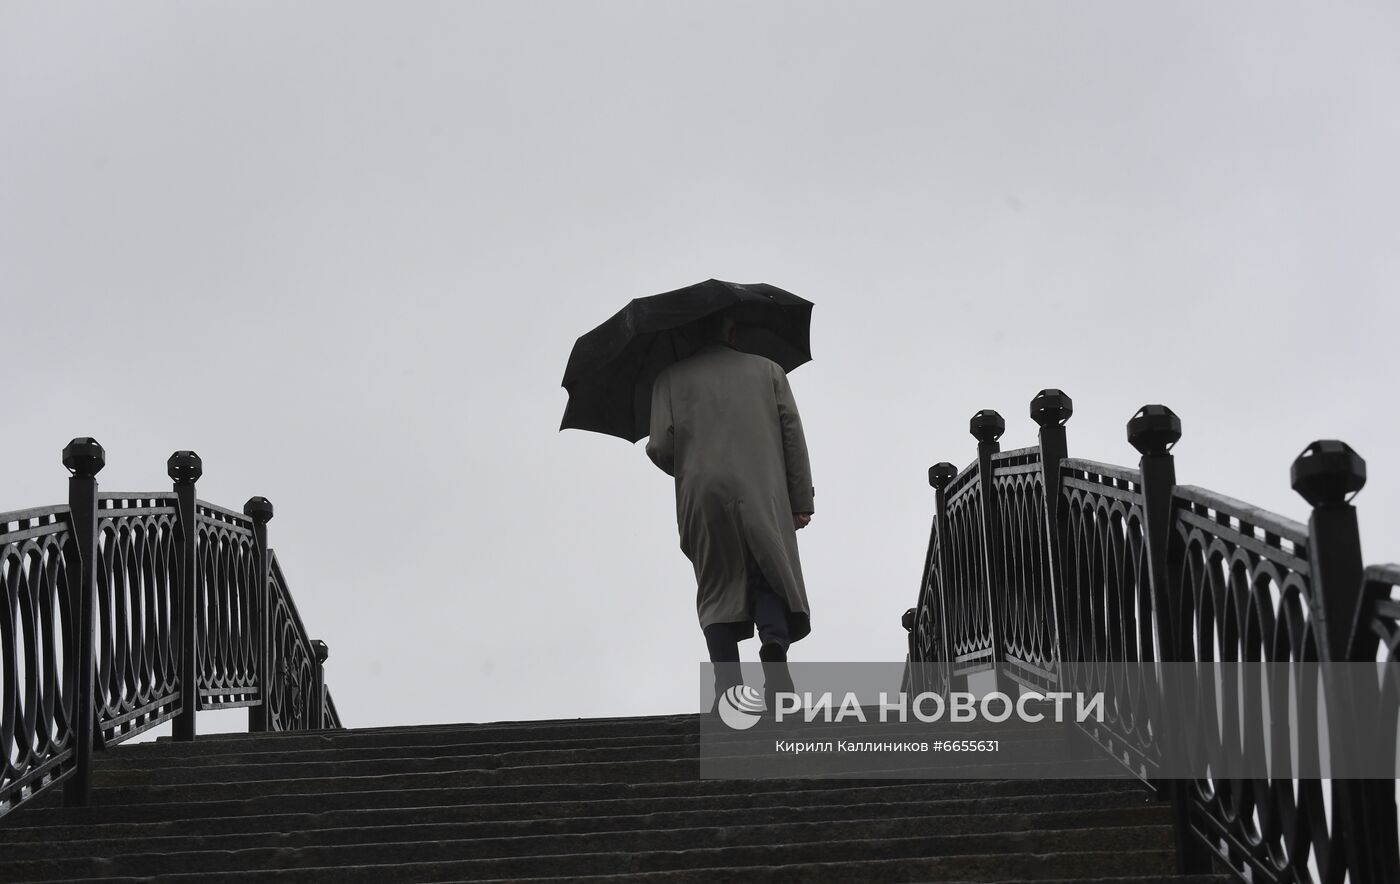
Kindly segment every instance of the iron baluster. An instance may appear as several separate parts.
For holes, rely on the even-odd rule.
[[[255,630],[256,678],[259,702],[249,707],[249,732],[272,731],[268,700],[272,669],[270,628],[271,577],[268,553],[268,535],[267,524],[275,514],[271,503],[266,497],[254,496],[245,503],[243,511],[252,521],[255,545],[255,583],[253,593],[255,615],[252,626]]]
[[[946,674],[946,684],[940,686],[940,693],[945,694],[950,690],[957,656],[949,616],[949,608],[947,576],[948,572],[947,563],[949,552],[946,541],[950,534],[947,507],[947,486],[957,476],[957,470],[951,463],[944,461],[929,467],[928,481],[935,491],[935,515],[934,519],[937,542],[933,551],[931,566],[934,570],[938,595],[929,608],[930,617],[935,614],[939,620],[937,627],[942,644],[941,658],[930,662],[940,664],[936,671]]]
[[[176,740],[189,741],[196,737],[195,719],[199,705],[198,670],[199,631],[200,627],[197,564],[199,532],[196,509],[196,483],[202,474],[202,460],[194,451],[181,450],[173,453],[168,460],[167,471],[177,498],[179,541],[177,545],[179,561],[179,627],[180,645],[179,678],[181,697],[181,709],[174,719],[173,735]]]
[[[64,804],[71,806],[87,806],[91,798],[91,762],[97,725],[95,718],[95,685],[94,610],[96,597],[97,545],[97,474],[105,465],[105,451],[95,439],[88,437],[72,439],[63,451],[63,464],[70,470],[69,489],[70,528],[77,549],[80,575],[73,589],[75,597],[70,604],[75,617],[72,643],[65,643],[65,665],[72,665],[76,671],[76,690],[73,708],[72,738],[74,747],[73,773],[64,786]]]
[[[324,673],[324,665],[329,655],[328,645],[323,641],[318,639],[311,642],[312,647],[315,654],[314,685],[312,692],[312,708],[308,717],[308,727],[312,729],[319,729],[324,727],[325,710],[325,697],[326,691]]]
[[[1062,536],[1060,512],[1062,490],[1061,483],[1061,463],[1067,456],[1066,425],[1073,413],[1073,400],[1060,389],[1042,389],[1030,403],[1030,415],[1039,427],[1040,460],[1043,489],[1043,510],[1047,562],[1046,577],[1050,584],[1049,595],[1052,605],[1052,622],[1055,634],[1052,646],[1057,662],[1062,663],[1071,660],[1067,650],[1064,610],[1061,540]]]
[[[1006,591],[1000,566],[1001,554],[1001,534],[997,509],[992,458],[1000,449],[999,440],[1005,429],[1005,421],[995,410],[984,409],[974,414],[970,422],[970,432],[978,442],[977,446],[980,482],[980,501],[982,532],[982,548],[980,552],[983,561],[984,585],[988,607],[988,626],[991,649],[990,661],[995,682],[993,690],[1001,690],[1001,670],[1006,658],[1004,639],[1005,620],[1002,602]]]

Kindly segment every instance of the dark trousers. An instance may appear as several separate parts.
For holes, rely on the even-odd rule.
[[[751,556],[748,562],[747,582],[748,622],[710,624],[703,630],[711,661],[714,665],[716,696],[731,687],[742,683],[738,642],[750,633],[750,623],[760,639],[760,657],[764,662],[765,676],[773,663],[785,662],[787,649],[790,643],[788,621],[789,610],[785,600],[770,587]]]
[[[738,642],[749,633],[749,622],[753,624],[762,645],[778,645],[784,653],[789,645],[788,616],[789,612],[786,602],[768,585],[756,563],[749,557],[747,577],[747,594],[749,621],[713,624],[703,629],[711,661],[715,663],[739,662]]]

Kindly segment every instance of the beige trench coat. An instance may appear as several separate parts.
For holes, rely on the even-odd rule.
[[[648,457],[675,480],[679,546],[693,564],[697,582],[697,609],[701,628],[717,623],[747,623],[752,636],[747,600],[747,549],[769,584],[788,603],[790,640],[795,641],[810,633],[810,618],[792,514],[814,512],[811,469],[801,422],[785,371],[771,359],[739,351],[723,343],[713,343],[662,370],[653,385]]]

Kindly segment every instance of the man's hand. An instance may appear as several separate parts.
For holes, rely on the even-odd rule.
[[[793,513],[794,530],[799,530],[810,523],[812,514],[810,513]]]

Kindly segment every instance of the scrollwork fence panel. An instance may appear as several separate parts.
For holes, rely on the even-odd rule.
[[[944,607],[948,621],[949,646],[955,675],[963,676],[990,668],[994,654],[991,615],[985,590],[986,583],[980,474],[979,465],[973,464],[953,479],[948,488],[946,510],[948,534],[944,563],[948,571],[938,583],[948,594],[948,602]]]
[[[922,667],[911,665],[916,661],[950,660],[947,616],[944,607],[945,597],[942,582],[945,571],[944,562],[947,528],[943,521],[946,510],[943,489],[955,473],[950,463],[941,463],[929,469],[929,484],[938,490],[939,504],[932,521],[917,606],[905,613],[905,627],[909,632],[909,690],[915,694],[930,691],[946,696],[950,688],[951,667]]]
[[[286,582],[276,556],[271,554],[270,607],[271,664],[268,711],[271,729],[280,731],[309,729],[320,726],[322,719],[319,696],[317,651],[307,633],[286,586]]]
[[[1055,618],[1048,577],[1049,563],[1044,520],[1044,489],[1039,450],[1033,447],[993,454],[993,484],[1000,540],[994,553],[1000,560],[999,574],[1006,602],[1000,609],[1004,620],[999,634],[1003,643],[1003,656],[1011,678],[1030,687],[1046,687],[1056,683]]]
[[[1157,661],[1153,612],[1144,543],[1144,516],[1141,477],[1134,471],[1079,459],[1067,459],[1061,463],[1062,510],[1065,516],[1063,543],[1063,601],[1067,660],[1076,664],[1068,689],[1105,694],[1105,722],[1087,722],[1080,726],[1104,750],[1149,783],[1155,779],[1160,762],[1160,748],[1155,743],[1154,711],[1149,700],[1158,693],[1139,681],[1150,668],[1140,665]]]
[[[1307,527],[1202,488],[1178,486],[1175,496],[1172,562],[1179,573],[1177,596],[1182,606],[1178,635],[1180,659],[1195,662],[1316,662],[1322,659],[1313,625]],[[1315,779],[1259,781],[1215,777],[1191,783],[1191,822],[1197,834],[1232,868],[1262,881],[1314,881],[1340,881],[1345,873],[1344,858],[1336,849],[1336,817],[1328,813],[1327,784]],[[1264,734],[1223,733],[1213,703],[1198,703],[1182,731],[1197,744],[1196,751],[1208,757],[1232,745],[1247,753],[1265,753]]]
[[[176,716],[183,701],[178,681],[177,578],[175,544],[176,510],[174,497],[157,493],[121,494],[98,494],[98,547],[96,626],[96,691],[97,717],[103,740],[108,745],[123,741]]]
[[[947,653],[943,628],[943,614],[939,603],[942,597],[942,589],[938,586],[939,568],[930,565],[925,567],[925,583],[915,615],[915,624],[911,631],[911,659],[926,660],[946,659]],[[913,688],[915,693],[932,690],[944,695],[949,687],[942,680],[937,684],[927,684],[922,679],[930,673],[921,669],[913,671],[918,680]],[[931,541],[929,554],[931,558],[939,554],[936,535]],[[947,670],[937,670],[941,674]]]
[[[198,535],[198,603],[201,614],[198,675],[201,710],[252,706],[260,702],[257,669],[259,611],[258,568],[252,520],[246,516],[203,501],[197,501]]]
[[[72,735],[73,721],[74,673],[63,650],[71,645],[74,633],[72,601],[77,580],[77,552],[69,526],[70,511],[67,506],[52,506],[0,514],[0,591],[5,607],[0,616],[0,754],[0,817],[44,789],[68,778],[73,771],[74,751]]]

